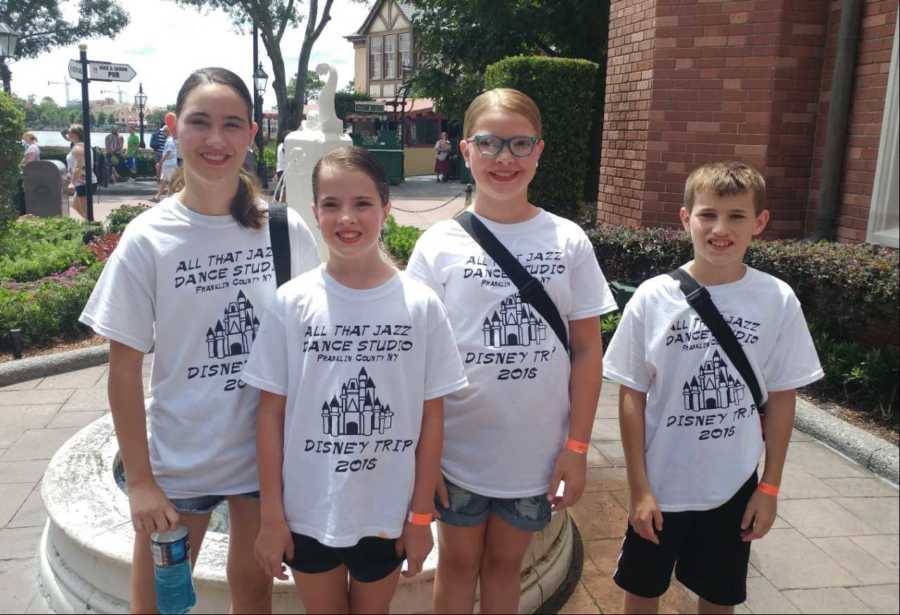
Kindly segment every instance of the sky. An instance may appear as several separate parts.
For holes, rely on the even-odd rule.
[[[114,38],[99,38],[86,40],[88,59],[129,64],[138,75],[128,83],[90,81],[90,100],[110,97],[119,100],[118,85],[124,101],[132,103],[140,82],[147,97],[147,106],[151,108],[174,104],[178,89],[191,70],[207,66],[220,66],[235,71],[252,89],[252,35],[237,33],[224,13],[212,11],[202,15],[197,9],[180,7],[171,0],[118,0],[130,15],[130,24]],[[347,0],[335,0],[331,13],[332,18],[314,45],[309,68],[313,71],[318,63],[327,62],[338,70],[338,89],[343,88],[353,77],[353,46],[344,36],[354,33],[364,21],[372,2],[358,3]],[[10,62],[13,93],[23,98],[35,94],[37,101],[48,95],[63,106],[66,95],[63,83],[69,60],[79,58],[78,44],[44,53],[37,58]],[[304,32],[302,28],[288,31],[281,40],[287,74],[295,71]],[[275,106],[271,65],[260,40],[259,56],[265,70],[270,76],[264,107],[267,111]],[[80,100],[80,83],[70,79],[70,94],[73,99]]]

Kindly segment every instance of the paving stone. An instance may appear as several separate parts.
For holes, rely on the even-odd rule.
[[[878,478],[830,478],[822,481],[837,492],[839,496],[846,497],[898,497],[898,491],[896,487],[885,481]]]
[[[13,517],[30,494],[34,487],[35,483],[13,483],[11,484],[0,484],[0,528],[5,528],[7,524]]]
[[[621,442],[601,442],[594,445],[613,466],[620,467],[624,467],[625,465],[624,451]]]
[[[868,525],[876,529],[874,533],[893,534],[900,532],[900,501],[895,495],[894,497],[862,498],[836,498],[836,502],[862,520]]]
[[[835,500],[821,498],[804,500],[788,500],[779,503],[779,513],[793,527],[809,538],[821,537],[875,534],[879,532],[864,521],[841,506]]]
[[[626,469],[621,467],[613,468],[593,467],[588,467],[585,492],[606,491],[623,490],[628,488]]]
[[[57,405],[65,403],[73,393],[73,389],[55,389],[51,390],[28,390],[0,391],[0,407],[5,406],[13,406],[18,407],[38,405],[46,405],[53,404]],[[0,412],[5,413],[11,410],[8,408],[3,408]]]
[[[61,428],[59,429],[40,429],[27,431],[17,440],[15,444],[6,451],[0,461],[34,460],[41,459],[50,459],[57,449],[76,432],[78,428]]]
[[[873,586],[861,588],[851,588],[850,590],[858,599],[869,607],[876,613],[895,614],[900,612],[900,585],[895,583],[885,585]]]
[[[698,598],[695,594],[686,588],[673,577],[670,587],[660,599],[659,613],[697,613]]]
[[[598,614],[603,612],[597,606],[582,582],[579,582],[566,604],[557,612],[561,614]]]
[[[798,442],[791,444],[787,458],[789,464],[798,466],[817,478],[845,478],[850,477],[867,478],[872,476],[864,468],[846,459],[818,442]]]
[[[0,529],[0,560],[29,558],[34,557],[38,549],[38,544],[43,529],[42,525],[33,527],[19,528],[10,528]],[[2,602],[0,602],[0,608],[2,608]]]
[[[771,529],[782,529],[791,528],[791,526],[784,518],[779,515],[776,515],[776,518],[773,524]]]
[[[45,378],[38,386],[38,390],[49,389],[81,389],[94,387],[108,369],[107,365],[102,365],[64,373]]]
[[[814,441],[813,437],[795,428],[792,431],[790,439],[790,442],[807,442]]]
[[[804,536],[794,529],[771,530],[762,540],[755,541],[751,553],[751,562],[777,589],[810,588],[817,588],[833,586],[852,586],[858,584],[858,580]]]
[[[618,419],[600,419],[594,421],[591,437],[592,441],[620,441],[621,437],[619,429],[619,423]]]
[[[52,612],[46,600],[38,590],[29,605],[25,610],[24,613],[28,615],[33,614],[46,614]]]
[[[20,408],[6,408],[0,409],[0,448],[9,448],[28,430],[46,427],[56,414],[61,406],[58,404],[53,405],[45,405],[27,406]]]
[[[811,541],[859,579],[861,583],[874,585],[894,582],[897,578],[897,570],[887,566],[847,537],[835,537],[831,538],[818,538]]]
[[[10,528],[43,527],[47,519],[47,515],[41,495],[40,490],[40,482],[34,488],[13,518],[9,522],[6,527]]]
[[[584,494],[576,507],[572,509],[570,514],[575,521],[584,540],[591,540],[617,537],[622,535],[627,519],[627,513],[622,507],[609,493],[598,492]]]
[[[47,428],[57,428],[74,427],[81,428],[106,414],[106,412],[100,411],[94,412],[60,412],[50,423]]]
[[[872,555],[883,564],[900,573],[900,537],[897,535],[882,536],[856,536],[850,537],[850,540]]]
[[[790,614],[799,612],[797,608],[789,601],[783,595],[767,578],[760,576],[748,577],[747,586],[747,600],[744,605],[753,613],[768,613],[777,614],[781,613]]]
[[[34,379],[0,387],[0,393],[7,391],[18,391],[34,389],[39,385],[43,378],[37,378],[39,379]]]
[[[841,587],[831,587],[827,588],[789,590],[784,592],[784,596],[799,608],[802,613],[824,613],[828,614],[839,613],[872,613],[870,609],[849,590]]]
[[[593,444],[588,447],[587,462],[588,468],[599,467],[612,467],[613,464],[599,451],[596,445]]]
[[[624,599],[624,593],[622,589],[617,586],[609,575],[598,574],[582,575],[582,583],[598,608],[603,613],[621,613],[623,609]]]
[[[600,575],[610,577],[616,569],[618,557],[622,543],[622,537],[612,539],[608,539],[585,541],[584,544],[585,552],[597,569]]]
[[[33,484],[41,479],[46,469],[48,462],[47,460],[28,460],[26,461],[0,461],[0,484],[7,483],[16,483],[29,482]]]
[[[2,603],[0,603],[0,613],[23,613],[38,592],[36,580],[37,576],[37,561],[35,557],[26,559],[16,559],[5,561],[0,561],[0,596],[2,596]]]
[[[62,412],[106,411],[109,410],[108,396],[106,388],[89,388],[87,389],[76,389],[69,399],[62,407]]]
[[[823,481],[815,477],[797,465],[791,464],[785,464],[781,486],[780,500],[808,498],[814,498],[833,497],[839,494]]]

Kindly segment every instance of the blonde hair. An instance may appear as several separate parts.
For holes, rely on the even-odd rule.
[[[37,142],[37,139],[35,134],[31,131],[27,131],[23,133],[23,140],[31,142]]]
[[[707,163],[695,169],[688,177],[685,184],[683,206],[690,212],[693,207],[697,193],[711,191],[719,197],[740,195],[752,191],[755,212],[758,216],[765,208],[766,200],[766,188],[765,179],[756,169],[745,163],[736,161],[721,161]]]
[[[541,113],[535,102],[527,95],[517,90],[509,88],[495,88],[484,92],[475,98],[470,104],[465,114],[463,132],[463,138],[471,137],[476,123],[480,116],[489,111],[497,110],[520,115],[527,119],[536,131],[538,137],[542,137],[542,128]]]
[[[68,132],[74,133],[78,138],[80,142],[84,142],[84,127],[80,124],[71,124],[68,130]]]

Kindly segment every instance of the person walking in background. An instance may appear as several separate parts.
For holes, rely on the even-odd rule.
[[[25,151],[19,165],[20,169],[23,169],[30,162],[35,161],[40,159],[40,150],[37,138],[31,131],[28,131],[23,134],[23,140],[25,144]]]
[[[67,137],[71,144],[71,148],[66,158],[68,193],[75,196],[73,207],[81,217],[86,218],[86,183],[85,152],[83,140],[84,134],[84,127],[79,124],[72,124],[66,133]],[[92,188],[97,186],[97,177],[92,169],[90,173]]]
[[[449,171],[449,157],[452,149],[452,145],[449,140],[446,132],[441,132],[439,140],[435,144],[434,148],[436,153],[435,167],[434,168],[438,182],[446,182]]]
[[[111,184],[119,181],[118,173],[116,168],[120,160],[124,146],[124,139],[119,133],[117,127],[112,127],[111,132],[105,138],[105,157],[107,165],[108,180]]]
[[[170,186],[174,176],[175,172],[178,168],[178,148],[176,139],[170,135],[165,142],[161,158],[158,164],[160,169],[158,193],[150,200],[154,202],[158,202],[170,192]]]

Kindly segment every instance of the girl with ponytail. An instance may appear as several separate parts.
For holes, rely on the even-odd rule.
[[[131,612],[156,612],[150,534],[186,526],[195,563],[213,508],[227,500],[230,518],[230,537],[227,569],[233,612],[269,612],[271,608],[271,581],[251,556],[260,521],[255,442],[255,413],[259,393],[241,380],[241,372],[276,287],[266,203],[260,199],[255,179],[241,171],[245,152],[256,133],[250,94],[239,77],[224,68],[204,68],[191,73],[178,93],[175,113],[166,118],[170,133],[177,140],[183,164],[173,183],[173,195],[131,222],[106,265],[80,320],[110,340],[109,400],[124,467],[134,533]],[[298,214],[288,209],[292,277],[319,264],[314,239]],[[148,399],[144,399],[142,376],[143,354],[154,351]]]

